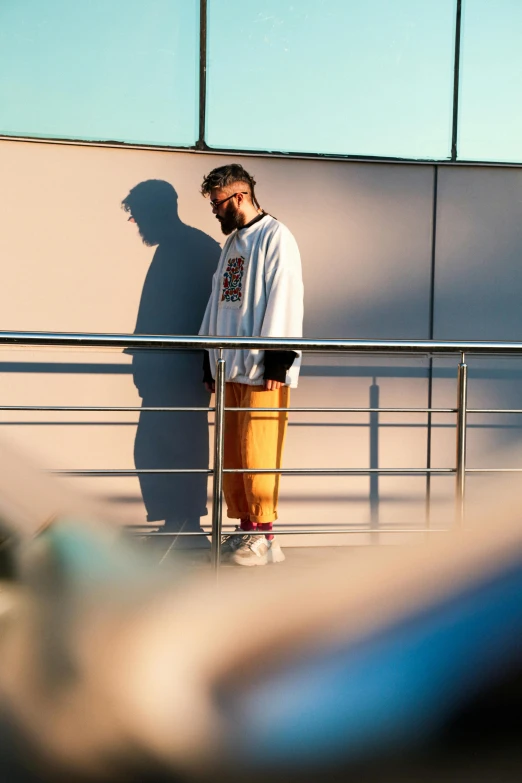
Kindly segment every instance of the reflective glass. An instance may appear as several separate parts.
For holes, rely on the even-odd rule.
[[[522,78],[522,2],[517,0],[466,0],[463,4],[460,68],[458,153],[459,159],[522,162],[522,111],[520,97]]]
[[[154,144],[193,145],[198,135],[199,0],[89,0],[0,0],[0,133],[10,135],[107,140]]]
[[[448,158],[451,152],[451,140],[456,0],[267,0],[247,2],[243,0],[209,0],[208,39],[207,141],[211,147],[416,158]]]

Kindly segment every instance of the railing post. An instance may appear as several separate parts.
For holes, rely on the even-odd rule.
[[[214,448],[213,481],[212,533],[211,542],[211,562],[213,570],[217,573],[219,569],[221,558],[222,512],[223,499],[222,498],[223,476],[224,442],[225,384],[226,363],[222,356],[221,350],[216,366],[215,393],[215,415]]]
[[[467,411],[467,379],[468,367],[465,361],[465,354],[461,353],[461,361],[458,366],[457,391],[457,417],[456,440],[456,519],[458,524],[462,524],[464,520],[466,465],[466,433]]]
[[[369,446],[370,468],[379,468],[379,412],[370,412],[369,417]],[[370,473],[369,480],[370,528],[374,531],[379,529],[379,493],[380,485],[378,473]],[[379,408],[380,402],[380,390],[377,381],[377,377],[373,377],[372,383],[369,388],[369,408]],[[371,540],[378,540],[378,536],[371,535]]]

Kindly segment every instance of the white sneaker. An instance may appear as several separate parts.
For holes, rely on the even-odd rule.
[[[285,561],[285,556],[279,544],[275,538],[270,541],[267,540],[264,534],[258,535],[254,534],[244,538],[239,546],[228,558],[229,562],[243,566],[254,566],[271,564]]]

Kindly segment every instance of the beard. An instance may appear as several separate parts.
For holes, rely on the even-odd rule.
[[[144,245],[148,247],[152,247],[159,244],[159,239],[158,239],[152,235],[145,234],[139,229],[139,234],[141,238]]]
[[[232,201],[227,207],[226,210],[222,216],[216,216],[221,225],[221,227],[223,234],[228,235],[243,225],[244,221],[239,210]]]

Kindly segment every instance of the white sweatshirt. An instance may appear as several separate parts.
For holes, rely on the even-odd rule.
[[[268,214],[253,224],[233,232],[225,242],[213,280],[212,291],[201,326],[200,335],[240,337],[301,337],[303,317],[303,286],[300,254],[295,239],[287,227]],[[227,349],[222,352],[226,362],[226,380],[252,385],[263,385],[264,350]],[[286,385],[297,386],[301,358],[299,354],[286,375]],[[214,378],[218,350],[209,350],[211,372]]]

